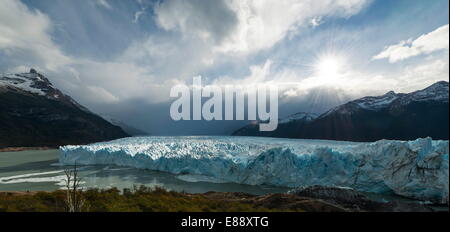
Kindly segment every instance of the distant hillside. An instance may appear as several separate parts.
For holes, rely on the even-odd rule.
[[[259,131],[259,122],[252,124],[246,126],[234,132],[233,135],[248,136],[259,136],[274,137],[291,138],[295,138],[297,135],[299,130],[303,128],[309,123],[317,118],[317,114],[310,113],[300,112],[279,120],[278,128],[274,131],[269,131],[263,132]]]
[[[100,115],[101,117],[109,122],[114,125],[118,126],[123,129],[126,133],[132,136],[143,136],[150,135],[149,133],[145,132],[119,120],[118,120],[107,115]]]
[[[310,139],[321,139],[355,141],[374,141],[382,139],[413,140],[417,138],[430,136],[434,139],[449,139],[449,82],[442,81],[434,84],[425,89],[406,94],[398,94],[391,91],[382,96],[370,97],[366,97],[352,101],[337,107],[315,118],[305,113],[299,115],[307,115],[307,117],[301,117],[294,120],[281,120],[277,130],[270,132],[259,132],[259,128],[258,124],[249,125],[234,132],[233,135],[248,136],[263,136]]]
[[[70,97],[53,87],[49,80],[42,75],[31,69],[29,73],[15,74],[0,74],[0,147],[56,146],[70,144],[83,144],[120,138],[130,136],[119,127],[113,125],[97,115],[91,112],[79,104]]]

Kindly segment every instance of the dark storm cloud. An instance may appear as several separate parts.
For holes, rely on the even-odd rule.
[[[215,43],[219,43],[229,35],[235,29],[238,20],[235,12],[231,10],[229,4],[224,0],[211,1],[199,0],[182,1],[172,0],[166,0],[156,5],[155,8],[156,19],[158,25],[167,30],[178,30],[184,33],[192,33],[198,36],[212,39]]]

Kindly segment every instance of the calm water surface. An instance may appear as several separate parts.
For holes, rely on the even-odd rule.
[[[109,166],[85,166],[79,167],[79,172],[82,178],[82,186],[86,188],[107,188],[116,187],[120,189],[143,185],[151,187],[156,186],[161,186],[169,190],[182,191],[193,193],[200,193],[209,191],[232,192],[245,192],[259,195],[261,194],[285,192],[290,189],[267,186],[254,186],[230,183],[214,183],[197,180],[206,179],[206,177],[183,175],[181,176],[162,172],[123,167]],[[64,171],[66,167],[58,165],[59,150],[31,150],[30,151],[12,152],[0,152],[0,191],[26,191],[55,190],[63,187],[65,178]]]

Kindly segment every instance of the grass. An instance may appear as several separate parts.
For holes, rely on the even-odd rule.
[[[89,189],[80,193],[85,201],[83,211],[90,212],[266,212],[271,210],[264,208],[256,207],[251,204],[209,199],[201,195],[186,194],[172,191],[168,191],[162,188],[150,188],[142,186],[131,189],[124,189],[122,192],[116,188],[103,190],[99,189]],[[62,212],[66,211],[66,207],[65,200],[66,192],[61,190],[50,192],[41,192],[26,194],[0,194],[0,212]]]

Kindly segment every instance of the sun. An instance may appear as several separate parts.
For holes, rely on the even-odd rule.
[[[332,81],[334,81],[338,79],[341,74],[343,64],[342,59],[342,58],[337,56],[331,55],[326,55],[328,56],[321,57],[318,61],[315,67],[316,76],[325,80]]]
[[[328,57],[326,58],[325,58],[319,62],[317,67],[319,75],[325,77],[330,77],[331,78],[339,74],[339,65],[340,67],[338,60],[333,57]]]

